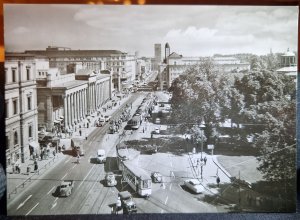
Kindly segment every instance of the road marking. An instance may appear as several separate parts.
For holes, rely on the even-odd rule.
[[[172,182],[170,185],[170,191],[172,187]]]
[[[57,204],[56,200],[57,202],[58,198],[58,196],[54,201],[51,208],[52,210]]]
[[[63,180],[68,174],[67,172],[62,178],[61,180]]]
[[[23,201],[25,202],[23,202],[18,206],[17,210],[22,207],[25,203],[27,201],[33,196],[31,195],[30,195]]]
[[[56,187],[54,185],[49,191],[47,194],[47,195],[51,193],[50,192]]]
[[[78,165],[76,164],[70,169],[72,169],[76,166]]]
[[[53,209],[57,204],[57,202],[56,202],[53,204],[52,205],[51,209]]]
[[[96,164],[94,164],[88,173],[78,187],[79,188],[83,183],[88,176],[90,172],[91,172],[95,165]]]
[[[63,163],[65,163],[69,162],[71,158],[68,159],[68,160]]]
[[[25,214],[25,216],[29,215],[39,204],[38,202],[30,211]]]
[[[168,200],[168,195],[165,201],[165,206]]]

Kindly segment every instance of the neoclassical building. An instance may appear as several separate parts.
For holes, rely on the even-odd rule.
[[[80,69],[85,69],[93,71],[99,73],[104,70],[109,70],[112,75],[112,93],[117,93],[123,91],[122,84],[133,84],[135,78],[136,72],[136,59],[135,55],[131,55],[127,53],[116,50],[73,50],[69,48],[61,47],[54,47],[49,46],[44,50],[28,50],[24,52],[27,53],[45,56],[49,58],[49,67],[52,68],[58,68],[58,69],[62,75],[76,72]]]
[[[61,74],[57,68],[49,70],[46,78],[37,80],[38,84],[37,88],[38,92],[37,100],[39,116],[39,125],[46,127],[47,130],[51,130],[55,125],[63,129],[73,129],[76,124],[82,121],[99,110],[101,106],[111,98],[111,74],[106,74],[96,73],[90,70],[86,70],[82,69],[77,71],[77,73],[67,74]]]
[[[18,161],[23,162],[30,156],[30,146],[37,146],[38,137],[37,133],[38,127],[37,95],[36,84],[36,69],[44,63],[47,59],[42,57],[37,57],[32,55],[21,53],[6,53],[5,56],[5,120],[6,129],[5,127],[6,139],[6,154],[7,166],[11,165]]]

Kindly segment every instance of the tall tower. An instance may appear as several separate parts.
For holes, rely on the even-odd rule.
[[[158,70],[158,66],[161,62],[162,59],[161,54],[161,44],[156,44],[154,45],[155,53],[155,70]]]
[[[168,43],[166,43],[165,46],[165,56],[164,61],[167,65],[167,58],[170,54],[170,47]]]

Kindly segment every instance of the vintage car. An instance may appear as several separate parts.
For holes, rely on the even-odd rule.
[[[113,172],[108,172],[105,176],[105,181],[107,186],[116,186],[117,184],[117,180],[116,182],[115,176]]]
[[[195,193],[200,193],[204,191],[204,187],[201,184],[199,180],[195,179],[188,179],[184,181],[184,185],[189,189]]]

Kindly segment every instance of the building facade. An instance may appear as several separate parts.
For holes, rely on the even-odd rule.
[[[155,63],[154,61],[154,70],[158,71],[159,67],[159,65],[162,61],[161,52],[161,44],[155,44],[154,47]]]
[[[37,95],[36,84],[36,67],[47,60],[43,58],[37,58],[29,54],[5,53],[5,71],[5,110],[6,114],[5,119],[6,131],[6,153],[7,165],[11,165],[17,162],[23,162],[30,157],[31,147],[38,145],[38,138],[37,133],[38,127]]]
[[[45,56],[49,58],[49,68],[58,68],[61,74],[61,75],[66,74],[75,73],[81,69],[90,70],[99,73],[105,70],[109,70],[112,75],[112,93],[117,93],[123,90],[122,86],[122,82],[126,82],[132,84],[135,78],[136,64],[136,56],[123,52],[116,50],[71,50],[70,48],[50,47],[50,46],[44,50],[28,50],[24,52],[27,53]]]
[[[111,97],[111,74],[102,74],[100,73],[96,74],[90,70],[80,70],[76,73],[60,75],[59,71],[56,67],[55,69],[50,69],[47,78],[38,80],[38,84],[37,88],[38,92],[37,100],[38,104],[39,120],[39,126],[42,126],[49,130],[55,129],[59,132],[74,129],[74,126],[85,120],[91,115],[96,113]]]

